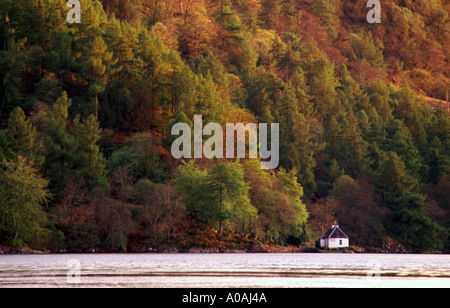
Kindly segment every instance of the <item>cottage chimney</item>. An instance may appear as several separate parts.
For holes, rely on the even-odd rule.
[[[332,228],[338,228],[339,226],[336,220],[335,220],[332,226]]]

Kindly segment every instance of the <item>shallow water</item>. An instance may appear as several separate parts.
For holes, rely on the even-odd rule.
[[[185,288],[220,288],[224,287],[241,288],[299,288],[321,287],[342,288],[405,287],[433,287],[450,288],[450,255],[408,255],[374,254],[305,254],[300,254],[60,254],[38,255],[0,255],[0,287],[130,287]]]

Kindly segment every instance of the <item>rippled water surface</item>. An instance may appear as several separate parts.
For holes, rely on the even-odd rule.
[[[70,254],[28,255],[0,255],[0,287],[147,287],[170,288],[187,287],[192,288],[203,287],[207,288],[222,287],[292,288],[303,287],[350,287],[354,288],[375,287],[450,287],[450,255],[396,255],[374,254],[337,254],[326,253],[322,254]]]

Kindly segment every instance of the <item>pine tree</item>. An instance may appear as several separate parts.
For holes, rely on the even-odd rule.
[[[8,47],[8,44],[10,32],[9,26],[7,23],[7,17],[11,7],[11,0],[5,0],[0,3],[0,50],[6,51]]]
[[[23,111],[20,107],[13,110],[8,121],[8,134],[10,147],[15,155],[20,155],[26,158],[30,163],[34,163],[40,165],[43,161],[42,162],[43,157],[41,155],[42,148],[42,144],[37,140],[37,134],[35,129],[26,117],[25,113]]]
[[[323,121],[325,121],[338,102],[336,89],[339,84],[335,74],[335,69],[328,57],[321,52],[315,50],[313,45],[309,61],[304,64],[307,81],[310,87],[310,92],[307,94],[312,97],[312,101],[317,112],[316,117]]]
[[[381,165],[377,175],[377,189],[382,195],[385,201],[389,204],[395,205],[396,198],[400,197],[409,193],[418,193],[419,191],[418,181],[407,172],[406,167],[397,154],[393,152],[388,152]]]
[[[167,147],[170,148],[172,144],[178,137],[176,136],[171,135],[172,128],[175,124],[180,123],[188,124],[191,130],[191,134],[193,131],[193,123],[187,117],[183,112],[182,112],[177,115],[174,118],[168,125],[165,134],[167,136],[164,141]],[[191,136],[191,140],[193,140],[193,136]]]
[[[42,206],[49,201],[50,194],[47,189],[48,181],[42,178],[33,167],[34,163],[19,155],[12,162],[3,161],[3,167],[0,171],[0,233],[4,236],[7,243],[13,246],[19,246],[37,244],[39,240],[43,243],[46,235],[44,227],[47,220],[46,214]]]
[[[0,130],[0,159],[1,161],[5,160],[7,161],[11,160],[14,156],[14,154],[11,148],[11,147],[7,130]]]
[[[227,1],[227,2],[222,5],[223,1],[219,1],[219,5],[216,19],[223,28],[219,33],[219,37],[221,40],[221,45],[222,51],[227,50],[230,58],[232,57],[235,51],[239,49],[239,46],[243,39],[241,31],[242,25],[241,27],[240,21],[237,15],[231,8],[231,3]]]
[[[431,249],[442,249],[443,242],[439,239],[443,233],[442,228],[427,217],[425,203],[425,197],[419,193],[419,188],[418,181],[407,172],[405,165],[395,153],[389,151],[381,165],[376,180],[376,189],[381,195],[391,211],[386,220],[385,226],[392,236],[411,249],[417,251],[421,251]]]
[[[339,19],[337,15],[336,8],[330,0],[316,0],[312,2],[310,10],[311,14],[319,18],[322,24],[322,25],[326,27],[328,31],[328,35],[330,42],[334,42],[338,37]]]
[[[225,108],[227,102],[224,102],[218,94],[217,85],[215,84],[211,75],[205,77],[200,76],[199,80],[199,84],[197,90],[197,95],[195,103],[195,114],[203,115],[203,120],[207,123],[222,123],[223,112]]]
[[[428,150],[427,156],[427,160],[428,158],[427,164],[429,168],[429,172],[428,177],[430,181],[434,183],[438,183],[439,179],[443,176],[449,175],[450,171],[450,157],[445,153],[445,149],[442,143],[438,137],[435,137],[431,142]]]
[[[20,90],[23,82],[21,78],[21,75],[25,66],[25,62],[28,55],[24,50],[26,40],[24,40],[19,43],[12,43],[10,49],[6,51],[0,51],[0,119],[5,112],[8,112],[20,105],[22,98],[22,94]]]
[[[419,154],[419,152],[412,139],[412,135],[409,129],[404,125],[402,121],[398,120],[393,120],[387,127],[387,131],[388,135],[384,145],[385,145],[382,149],[386,151],[390,150],[395,152],[401,157],[405,164],[410,174],[419,180],[419,172],[422,166],[423,159]]]
[[[106,175],[105,170],[106,162],[99,149],[98,142],[101,137],[101,130],[97,121],[92,114],[81,122],[79,116],[74,119],[74,130],[73,135],[75,143],[75,148],[72,167],[75,173],[83,178],[91,189],[96,186],[106,186]]]
[[[292,207],[295,213],[295,214],[292,218],[292,226],[301,225],[306,223],[308,217],[308,213],[305,205],[302,200],[304,193],[302,185],[298,183],[297,175],[297,171],[295,168],[288,172],[283,169],[280,170],[277,176],[278,181],[282,186],[285,193],[289,199],[292,204]]]
[[[266,29],[273,29],[277,23],[279,15],[280,15],[281,11],[281,1],[277,1],[265,0],[261,2],[261,9],[262,7],[260,19],[263,22]]]
[[[358,120],[354,114],[352,110],[350,110],[347,117],[342,121],[344,122],[343,127],[342,133],[343,143],[343,164],[347,172],[353,176],[367,170],[367,166],[368,162],[366,159],[367,151],[367,147],[366,143],[362,137],[361,129],[360,129]]]
[[[55,72],[58,80],[60,95],[64,91],[65,85],[65,78],[67,78],[74,75],[73,72],[76,65],[74,53],[72,49],[72,45],[74,40],[73,38],[67,30],[57,32],[52,40],[52,50],[48,54],[45,60],[46,65],[50,71]]]
[[[84,52],[87,56],[86,63],[86,69],[85,74],[86,78],[89,82],[89,91],[93,94],[95,101],[95,113],[96,119],[99,119],[99,113],[100,107],[99,96],[105,89],[108,79],[108,68],[111,68],[115,61],[112,52],[108,51],[107,47],[102,38],[96,37],[92,43],[91,49]]]
[[[73,137],[66,131],[69,123],[69,115],[68,110],[71,105],[71,101],[65,91],[62,96],[57,100],[48,114],[49,121],[48,126],[45,132],[45,138],[44,145],[46,150],[44,166],[44,175],[50,179],[50,184],[49,186],[54,194],[59,195],[64,190],[70,166],[71,166],[75,147]]]
[[[332,115],[329,121],[328,126],[326,131],[327,151],[332,157],[336,157],[340,158],[339,154],[340,154],[342,150],[343,136],[343,129],[341,125],[338,121],[335,115]]]
[[[101,25],[107,22],[106,15],[98,1],[89,1],[82,6],[83,22],[75,30],[81,32],[78,40],[74,41],[74,52],[81,55],[77,59],[80,77],[88,83],[88,87],[89,95],[92,99],[88,104],[94,103],[94,108],[91,109],[98,120],[101,107],[100,104],[100,97],[105,89],[111,74],[114,69],[118,59],[113,56],[113,52],[109,49],[103,37],[104,31]],[[85,108],[91,106],[79,106]]]

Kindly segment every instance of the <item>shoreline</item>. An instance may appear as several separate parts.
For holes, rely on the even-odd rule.
[[[436,252],[419,252],[397,251],[388,251],[380,249],[366,249],[358,247],[357,249],[351,247],[347,249],[333,250],[327,250],[321,249],[290,246],[263,245],[258,249],[239,249],[220,251],[217,249],[204,249],[200,248],[182,249],[173,248],[171,249],[157,250],[153,249],[128,251],[124,252],[118,252],[98,251],[94,250],[90,251],[66,251],[54,252],[46,250],[39,250],[28,247],[12,247],[0,246],[0,255],[35,255],[80,254],[242,254],[254,254],[258,253],[269,254],[304,254],[308,253],[321,254],[409,254],[414,255],[421,254],[428,255],[432,254],[441,255],[445,255],[450,253]]]

